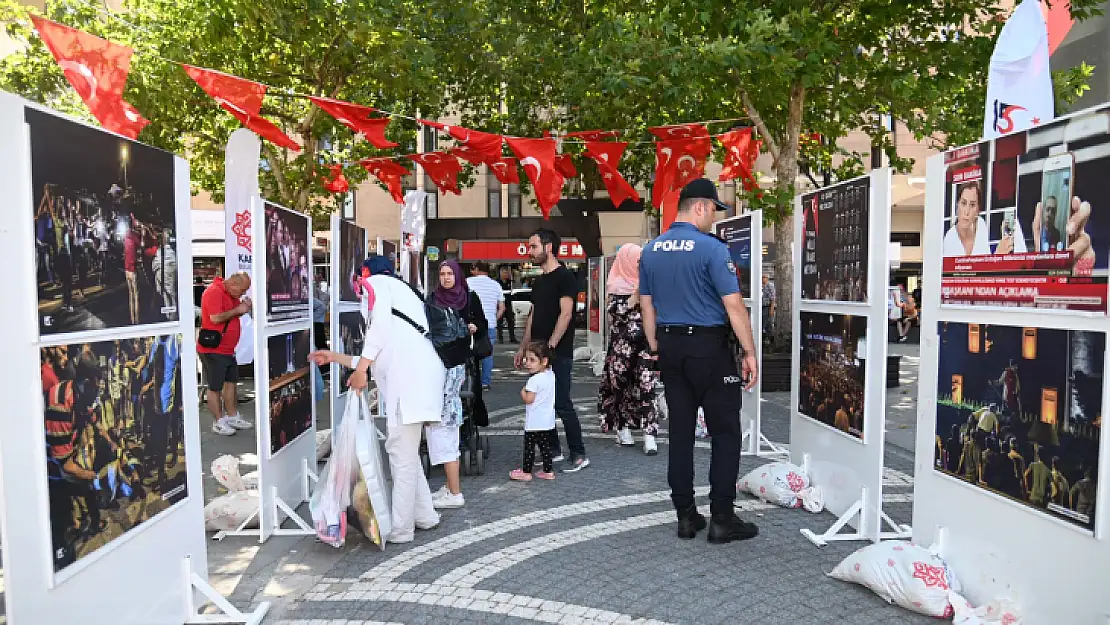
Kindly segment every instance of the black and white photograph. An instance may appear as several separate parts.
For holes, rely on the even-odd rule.
[[[338,323],[339,342],[335,348],[337,352],[349,355],[360,355],[364,345],[365,332],[367,327],[365,318],[361,312],[356,311],[352,312],[339,312]],[[347,392],[347,383],[354,371],[345,367],[340,367],[339,393]]]
[[[308,355],[310,351],[310,332],[306,329],[269,337],[268,343],[270,453],[274,454],[312,428],[312,391]]]
[[[843,302],[867,302],[867,294],[870,203],[870,178],[860,178],[802,196],[803,222],[801,272],[801,297],[805,300]]]
[[[866,378],[865,345],[868,318],[861,316],[806,312],[801,312],[799,413],[862,441],[865,422],[865,382]]]
[[[366,230],[348,221],[342,220],[339,223],[339,273],[338,284],[340,301],[349,302],[358,302],[359,298],[354,289],[354,279],[361,275],[362,262],[367,258],[366,241]]]
[[[309,219],[304,215],[267,203],[265,207],[265,242],[267,319],[272,322],[308,318],[310,314],[310,302],[311,298],[309,264],[311,253],[309,238]]]
[[[172,154],[28,107],[24,114],[30,133],[32,191],[36,253],[39,335],[123,328],[178,320],[177,241],[175,218],[174,160]]]
[[[60,571],[123,536],[187,497],[182,377],[180,372],[182,339],[178,334],[44,347],[39,351],[44,411],[44,431],[54,571]]]

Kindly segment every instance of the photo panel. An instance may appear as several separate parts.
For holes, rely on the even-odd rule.
[[[605,313],[601,308],[601,302],[605,300],[601,295],[601,290],[602,286],[601,279],[603,268],[603,262],[602,258],[589,258],[588,263],[589,276],[591,286],[589,290],[589,311],[588,330],[592,333],[601,333],[601,320]]]
[[[938,324],[940,342],[934,469],[1006,498],[1093,531],[1097,487],[1106,339],[1105,333],[996,325],[943,322]]]
[[[751,287],[752,275],[752,216],[743,216],[715,223],[713,227],[714,235],[721,239],[728,248],[735,272],[738,278],[742,297],[747,299],[752,297]]]
[[[188,496],[181,365],[182,335],[168,335],[67,344],[41,348],[40,356],[50,520],[54,571],[58,572],[136,529]]]
[[[338,278],[339,300],[345,302],[358,302],[359,298],[354,289],[353,283],[355,278],[361,275],[361,267],[368,254],[366,247],[366,231],[353,223],[340,219],[339,226],[340,243],[339,250],[339,274]]]
[[[1110,267],[1110,212],[1099,205],[1110,187],[1110,108],[1105,106],[1023,132],[955,149],[945,154],[946,179],[941,304],[1106,312]]]
[[[338,320],[338,343],[334,350],[352,356],[361,355],[364,345],[364,340],[367,327],[366,321],[362,313],[357,311],[339,313]],[[354,370],[340,366],[339,394],[347,392],[349,380]]]
[[[866,347],[867,318],[863,316],[808,312],[801,312],[799,404],[799,413],[862,441],[865,425]]]
[[[36,260],[39,332],[41,336],[110,329],[178,321],[176,202],[172,154],[27,106],[24,117],[29,128]]]
[[[267,202],[265,206],[265,245],[267,318],[270,322],[309,318],[311,293],[309,267],[311,256],[309,220],[306,216],[277,206]]]
[[[300,330],[268,337],[269,409],[270,447],[271,455],[276,453],[310,429],[312,425],[313,398],[308,357],[311,347],[309,330]]]
[[[841,302],[867,302],[870,202],[870,179],[866,177],[830,187],[802,196],[803,246],[801,265],[801,297],[805,300]]]

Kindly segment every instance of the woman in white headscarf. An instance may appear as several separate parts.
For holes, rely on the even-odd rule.
[[[655,401],[655,385],[658,377],[643,328],[643,322],[638,290],[641,247],[633,244],[626,244],[620,248],[606,281],[606,291],[608,296],[609,342],[599,393],[598,402],[602,432],[616,431],[616,443],[626,446],[634,445],[631,429],[643,430],[645,454],[654,455],[658,452],[655,437],[658,432],[659,413]]]

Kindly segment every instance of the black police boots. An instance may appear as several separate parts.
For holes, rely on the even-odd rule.
[[[696,533],[706,528],[707,524],[706,518],[696,510],[696,507],[692,506],[688,509],[678,511],[678,521],[677,534],[680,539],[692,539],[696,537]]]
[[[711,519],[707,536],[708,543],[723,544],[738,540],[746,540],[758,536],[758,528],[753,524],[743,521],[734,513],[714,514]]]

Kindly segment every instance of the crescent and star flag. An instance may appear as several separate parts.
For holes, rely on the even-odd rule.
[[[661,232],[666,232],[676,219],[681,189],[673,189],[664,196],[661,209]]]
[[[565,178],[573,178],[578,176],[578,172],[570,154],[556,154],[555,167]]]
[[[399,204],[404,204],[404,196],[401,178],[411,173],[406,167],[388,158],[369,158],[359,161],[360,165],[368,172],[376,177],[386,186],[395,202]]]
[[[652,193],[653,206],[661,207],[666,194],[672,190],[680,189],[692,180],[702,177],[706,163],[712,151],[711,140],[707,134],[703,136],[695,136],[691,138],[661,141],[656,143],[657,167]],[[704,127],[699,127],[704,131]]]
[[[430,152],[426,153],[408,155],[405,157],[414,161],[423,167],[425,171],[439,189],[461,195],[461,191],[457,182],[457,177],[463,168],[456,157],[443,152]]]
[[[506,157],[497,162],[489,164],[490,170],[501,184],[519,184],[520,180],[517,168],[518,164],[517,159],[510,157]]]
[[[223,108],[234,116],[247,128],[273,144],[295,151],[300,151],[301,147],[270,121],[260,116],[262,100],[267,86],[221,72],[182,64],[184,71]]]
[[[467,146],[457,146],[447,149],[449,153],[466,161],[473,165],[479,166],[487,163],[483,154],[474,148]]]
[[[31,18],[40,37],[58,63],[65,76],[91,112],[105,129],[134,140],[149,122],[129,103],[122,99],[129,72],[132,49],[105,40],[32,14]]]
[[[485,163],[498,162],[502,156],[502,136],[490,133],[482,132],[426,120],[419,120],[420,123],[436,128],[448,134],[460,145],[470,147],[481,155]]]
[[[343,173],[343,165],[339,164],[327,166],[330,172],[330,176],[321,176],[324,180],[323,186],[328,191],[332,193],[344,193],[349,191],[349,183]]]
[[[566,133],[563,137],[568,138],[577,138],[586,141],[600,141],[605,139],[616,138],[620,133],[615,130],[590,130],[586,131],[578,131]]]
[[[987,140],[1015,132],[1019,132],[1054,119],[1054,96],[1049,64],[1048,36],[1045,21],[1038,0],[1023,0],[1012,13],[1001,32],[990,60],[983,139]]]
[[[703,124],[695,123],[654,127],[648,129],[651,134],[662,140],[683,139],[699,137],[709,138],[709,132]]]
[[[719,176],[719,181],[723,182],[737,178],[741,178],[744,188],[749,191],[755,190],[758,186],[753,175],[753,166],[759,155],[761,140],[753,140],[753,128],[748,127],[729,131],[719,136],[718,140],[725,150],[724,166]]]
[[[641,199],[636,191],[619,172],[617,168],[620,160],[628,144],[624,142],[611,142],[590,140],[585,143],[586,148],[584,155],[596,162],[604,184],[614,205],[618,207],[629,197],[638,203]]]
[[[386,149],[400,146],[399,144],[388,140],[385,135],[386,128],[390,122],[390,118],[372,118],[371,114],[377,110],[369,107],[332,99],[319,97],[308,97],[314,104],[327,113],[353,132],[363,135],[373,146],[379,149]]]
[[[549,219],[551,209],[557,205],[561,197],[565,179],[555,166],[556,150],[556,142],[550,139],[528,138],[514,138],[506,137],[505,141],[516,156],[534,186],[534,192],[544,218]]]

